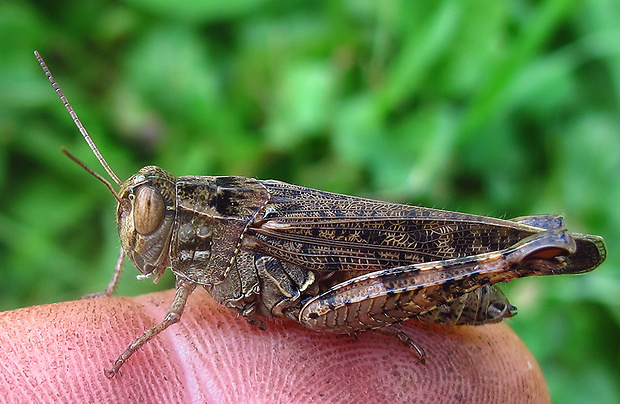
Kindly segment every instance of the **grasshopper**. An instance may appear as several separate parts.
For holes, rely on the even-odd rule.
[[[105,184],[117,200],[117,222],[121,248],[112,280],[103,295],[112,296],[119,279],[124,260],[128,256],[140,273],[139,279],[153,278],[155,283],[169,267],[176,277],[176,295],[163,321],[147,331],[128,346],[105,374],[112,378],[138,348],[181,318],[188,297],[197,286],[202,286],[221,304],[235,310],[249,321],[261,326],[260,317],[279,317],[296,321],[313,330],[348,334],[366,330],[376,330],[392,334],[417,351],[421,363],[427,355],[396,325],[408,319],[452,325],[478,325],[498,322],[515,314],[517,310],[494,284],[526,276],[584,273],[604,262],[606,250],[602,237],[567,232],[561,216],[551,215],[526,216],[509,220],[386,202],[316,190],[279,181],[230,176],[175,176],[156,166],[146,166],[124,182],[117,177],[98,150],[39,54],[35,52],[38,61],[90,148],[120,190],[63,149],[64,153]]]

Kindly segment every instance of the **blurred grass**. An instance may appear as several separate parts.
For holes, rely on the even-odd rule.
[[[0,310],[66,300],[104,289],[111,274],[119,244],[114,221],[114,201],[104,187],[59,153],[62,145],[101,171],[37,64],[31,51],[39,50],[100,149],[121,178],[127,178],[145,164],[156,164],[175,174],[237,175],[277,179],[325,190],[502,217],[542,213],[563,213],[571,230],[604,235],[611,255],[599,270],[584,276],[519,280],[505,287],[521,314],[509,322],[537,357],[546,375],[555,403],[620,403],[620,262],[614,250],[620,239],[620,123],[618,118],[620,87],[620,7],[617,2],[527,1],[499,2],[488,0],[422,2],[396,1],[273,2],[247,0],[173,3],[162,1],[127,0],[110,4],[101,1],[52,3],[7,1],[0,3],[0,259]],[[170,274],[158,286],[134,280],[135,270],[128,264],[119,294],[137,294],[173,286]]]

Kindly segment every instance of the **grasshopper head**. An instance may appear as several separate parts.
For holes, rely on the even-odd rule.
[[[130,258],[134,265],[145,277],[149,277],[161,274],[169,264],[168,249],[170,243],[172,227],[175,217],[175,177],[158,167],[154,166],[146,166],[123,183],[118,194],[117,215],[117,226],[123,249]]]
[[[155,277],[156,282],[162,274],[169,262],[168,250],[175,213],[175,177],[160,168],[153,166],[144,167],[136,174],[123,183],[110,167],[101,154],[53,77],[39,53],[35,51],[35,55],[47,77],[69,113],[83,137],[105,170],[115,183],[121,187],[117,193],[112,184],[81,161],[63,149],[65,154],[91,174],[104,183],[117,200],[117,225],[124,253],[129,256],[136,267],[142,273],[141,278]]]

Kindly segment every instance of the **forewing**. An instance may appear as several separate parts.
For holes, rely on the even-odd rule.
[[[254,250],[312,270],[325,271],[340,270],[373,271],[418,263],[465,257],[505,249],[522,239],[541,230],[528,225],[511,221],[426,208],[384,202],[332,193],[293,185],[277,181],[262,181],[270,193],[270,200],[262,217],[258,217],[248,228],[246,246]]]

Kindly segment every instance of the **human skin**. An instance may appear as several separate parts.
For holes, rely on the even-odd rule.
[[[288,402],[311,403],[382,403],[542,403],[549,402],[548,390],[540,368],[521,340],[505,324],[451,327],[421,323],[414,319],[403,325],[405,332],[426,351],[428,357],[426,365],[416,363],[416,353],[393,337],[372,332],[362,332],[357,336],[313,332],[294,322],[265,319],[266,329],[260,330],[213,300],[204,289],[198,288],[190,297],[181,321],[167,329],[132,356],[114,379],[108,379],[103,373],[134,338],[164,318],[166,310],[174,295],[174,291],[159,292],[136,297],[104,297],[30,307],[0,314],[0,386],[3,402],[128,402],[273,403]]]

